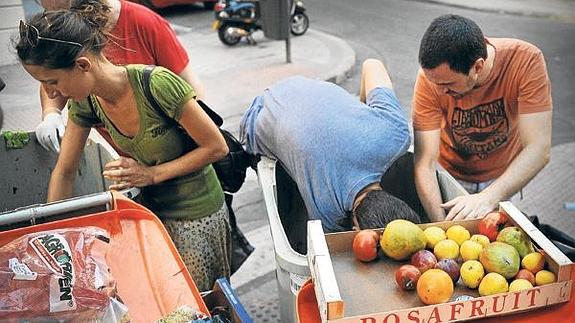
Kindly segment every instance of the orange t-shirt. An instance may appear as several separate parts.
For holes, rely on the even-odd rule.
[[[441,128],[440,152],[439,163],[456,178],[471,182],[482,182],[494,179],[500,176],[522,148],[518,128],[519,114],[523,114],[547,111],[552,109],[551,88],[546,66],[542,52],[532,44],[516,39],[490,38],[487,42],[495,47],[495,57],[492,70],[486,82],[481,86],[472,90],[462,97],[457,99],[444,93],[439,87],[427,80],[420,68],[414,89],[413,125],[415,131],[427,131]]]

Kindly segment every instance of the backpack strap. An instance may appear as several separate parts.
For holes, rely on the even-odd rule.
[[[149,65],[144,68],[143,73],[142,84],[145,96],[150,103],[154,108],[160,112],[165,114],[163,110],[161,109],[159,103],[155,99],[151,92],[150,84],[151,86],[151,75],[155,67],[154,65]],[[216,126],[221,127],[223,123],[223,119],[218,113],[213,110],[202,101],[197,99],[196,101],[204,111],[216,125]]]
[[[154,109],[161,113],[165,115],[164,111],[161,108],[159,104],[154,97],[151,92],[150,85],[151,85],[150,78],[151,80],[151,75],[156,66],[150,65],[149,65],[144,68],[143,72],[142,85],[145,96],[147,100],[152,106]]]

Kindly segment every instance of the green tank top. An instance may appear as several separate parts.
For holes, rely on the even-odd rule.
[[[140,119],[140,129],[132,139],[120,133],[108,118],[94,95],[90,95],[87,99],[80,102],[69,102],[69,119],[82,127],[91,127],[97,124],[103,124],[118,147],[144,165],[153,166],[176,159],[193,149],[193,142],[189,136],[172,121],[179,121],[184,104],[195,96],[195,92],[188,83],[167,69],[160,67],[155,68],[150,78],[150,90],[163,111],[157,111],[146,99],[141,82],[145,65],[125,65],[134,94]],[[212,165],[208,165],[197,171],[156,185],[144,187],[142,191],[142,203],[160,217],[196,219],[215,213],[223,205],[224,195]]]

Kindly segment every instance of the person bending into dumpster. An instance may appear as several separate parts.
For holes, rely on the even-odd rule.
[[[104,13],[107,7],[98,1],[86,1],[81,5],[71,10],[46,12],[35,16],[27,23],[21,21],[19,38],[16,45],[17,54],[25,70],[41,83],[50,97],[68,99],[69,120],[59,156],[49,182],[48,202],[72,197],[74,180],[90,128],[102,122],[115,143],[134,158],[124,157],[106,164],[103,175],[116,183],[110,189],[142,187],[142,203],[160,217],[199,289],[204,291],[210,289],[217,278],[230,276],[230,230],[223,192],[211,163],[226,155],[228,151],[225,141],[219,130],[194,99],[194,90],[189,84],[172,72],[157,66],[150,77],[150,89],[163,111],[156,110],[145,98],[141,82],[144,65],[115,66],[105,57],[101,50],[107,42],[106,29],[108,16]]]
[[[370,58],[363,63],[362,70],[360,96],[359,100],[335,84],[299,77],[292,77],[279,82],[264,91],[263,95],[256,97],[242,118],[240,125],[240,135],[249,153],[277,158],[295,182],[306,206],[309,218],[321,220],[324,230],[331,232],[349,230],[353,227],[364,228],[379,228],[395,218],[404,218],[416,222],[420,222],[414,211],[402,201],[382,190],[380,183],[382,176],[394,161],[404,154],[409,146],[411,138],[405,113],[394,93],[391,81],[382,62]]]
[[[106,14],[108,18],[107,28],[112,36],[108,41],[103,50],[104,55],[113,63],[117,65],[134,64],[142,64],[163,66],[177,74],[193,87],[198,100],[203,100],[205,95],[204,87],[200,79],[193,73],[188,55],[169,24],[165,19],[146,7],[131,2],[120,0],[97,0],[108,5],[110,9]],[[66,100],[60,97],[52,98],[47,94],[44,88],[40,85],[40,99],[42,111],[42,121],[36,128],[36,137],[41,146],[48,150],[59,152],[60,146],[59,140],[63,137],[65,129],[64,120],[61,112],[65,106]],[[68,9],[86,0],[40,0],[41,5],[47,10],[57,10]],[[104,127],[98,126],[97,130],[122,156],[127,154],[115,146]]]
[[[548,162],[550,153],[552,109],[551,88],[543,54],[536,46],[520,40],[503,38],[486,38],[476,23],[469,19],[455,15],[445,15],[434,19],[422,38],[419,53],[420,70],[415,85],[413,104],[413,122],[415,142],[415,173],[417,192],[431,221],[449,220],[481,217],[496,208],[499,201],[508,199],[521,190]],[[438,185],[435,175],[436,160],[467,189],[470,195],[458,197],[442,204]]]

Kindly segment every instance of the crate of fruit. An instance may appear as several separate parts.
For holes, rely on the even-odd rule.
[[[569,301],[572,287],[572,262],[554,245],[510,202],[501,202],[499,211],[491,213],[481,220],[450,221],[417,225],[404,220],[391,221],[384,229],[324,234],[320,221],[308,221],[308,259],[322,321],[371,323],[380,322],[434,322],[468,320],[527,311]]]

